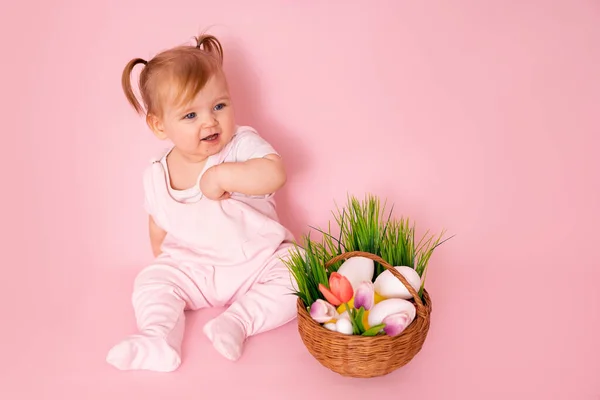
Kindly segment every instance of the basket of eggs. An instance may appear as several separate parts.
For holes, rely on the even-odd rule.
[[[284,261],[293,275],[297,299],[298,331],[309,353],[323,366],[343,376],[366,378],[386,375],[410,362],[422,348],[429,330],[432,307],[431,299],[424,285],[428,262],[434,250],[442,243],[441,237],[427,237],[415,244],[414,226],[410,226],[407,219],[392,219],[390,214],[384,221],[380,199],[369,194],[363,202],[349,196],[347,207],[338,211],[336,217],[339,227],[338,235],[316,229],[324,235],[321,242],[313,241],[309,235],[304,237],[304,246],[296,245],[290,257]]]

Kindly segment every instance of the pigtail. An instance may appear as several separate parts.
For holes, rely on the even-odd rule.
[[[197,43],[196,48],[201,49],[217,58],[222,65],[223,59],[223,49],[221,44],[215,36],[206,34],[202,34],[202,35],[195,37]]]
[[[137,99],[133,91],[131,84],[131,74],[134,67],[138,64],[142,64],[147,65],[147,61],[140,58],[135,58],[128,62],[123,71],[122,76],[122,87],[126,97],[129,102],[133,107],[139,114],[143,114],[143,109],[140,103]]]

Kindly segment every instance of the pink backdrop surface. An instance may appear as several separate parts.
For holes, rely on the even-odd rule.
[[[373,398],[468,399],[600,399],[600,264],[598,257],[600,150],[600,3],[596,1],[285,1],[58,1],[4,2],[0,5],[3,156],[1,160],[2,275],[0,294],[0,399],[193,399],[219,397],[366,399]],[[422,352],[407,366],[386,377],[368,380],[342,378],[321,367],[303,347],[294,323],[252,339],[238,364],[220,358],[200,331],[203,323],[220,310],[209,310],[190,315],[182,367],[175,373],[119,372],[103,361],[108,348],[135,328],[129,299],[133,275],[151,259],[142,199],[141,172],[157,149],[162,148],[126,103],[119,84],[122,67],[133,57],[148,58],[160,50],[186,41],[206,26],[224,41],[226,62],[240,123],[254,126],[278,148],[287,160],[290,179],[278,198],[283,219],[297,235],[308,232],[308,225],[325,226],[348,192],[360,196],[369,191],[395,204],[397,214],[411,217],[420,229],[457,235],[435,252],[426,281],[434,303],[431,330]]]

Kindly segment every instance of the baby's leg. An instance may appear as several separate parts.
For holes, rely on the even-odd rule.
[[[286,265],[281,261],[281,257],[287,255],[287,251],[280,252],[271,258],[265,268],[265,272],[251,288],[250,290],[234,301],[228,309],[219,316],[207,323],[204,328],[204,332],[212,342],[216,350],[230,360],[237,360],[242,354],[244,341],[249,337],[281,326],[293,320],[297,314],[296,305],[297,297],[293,295],[292,277]]]
[[[147,370],[169,372],[178,368],[181,362],[181,347],[185,324],[185,309],[196,309],[206,306],[206,301],[190,277],[168,262],[164,264],[156,264],[145,269],[136,277],[132,299],[139,333],[126,338],[110,350],[106,359],[108,363],[122,370]]]

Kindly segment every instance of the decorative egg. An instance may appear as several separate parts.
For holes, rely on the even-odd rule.
[[[329,322],[322,325],[327,329],[333,331],[337,331],[336,323],[334,322]]]
[[[368,258],[360,256],[352,257],[346,260],[339,268],[337,272],[347,278],[350,282],[354,291],[356,291],[359,285],[364,281],[372,281],[374,273],[374,261]]]
[[[336,324],[336,328],[337,332],[348,335],[352,335],[353,333],[353,328],[352,323],[349,319],[343,318],[341,318],[337,320]]]
[[[412,322],[416,315],[416,308],[410,301],[398,298],[392,298],[381,301],[370,310],[368,318],[368,324],[372,327],[381,324],[382,322],[387,316],[401,312],[406,312]]]
[[[413,297],[401,281],[392,274],[390,270],[386,270],[378,275],[374,283],[375,292],[386,299],[395,298],[406,299],[410,299]],[[417,272],[413,268],[406,266],[399,266],[394,267],[400,274],[404,276],[410,285],[414,288],[417,293],[420,289],[421,279]]]

